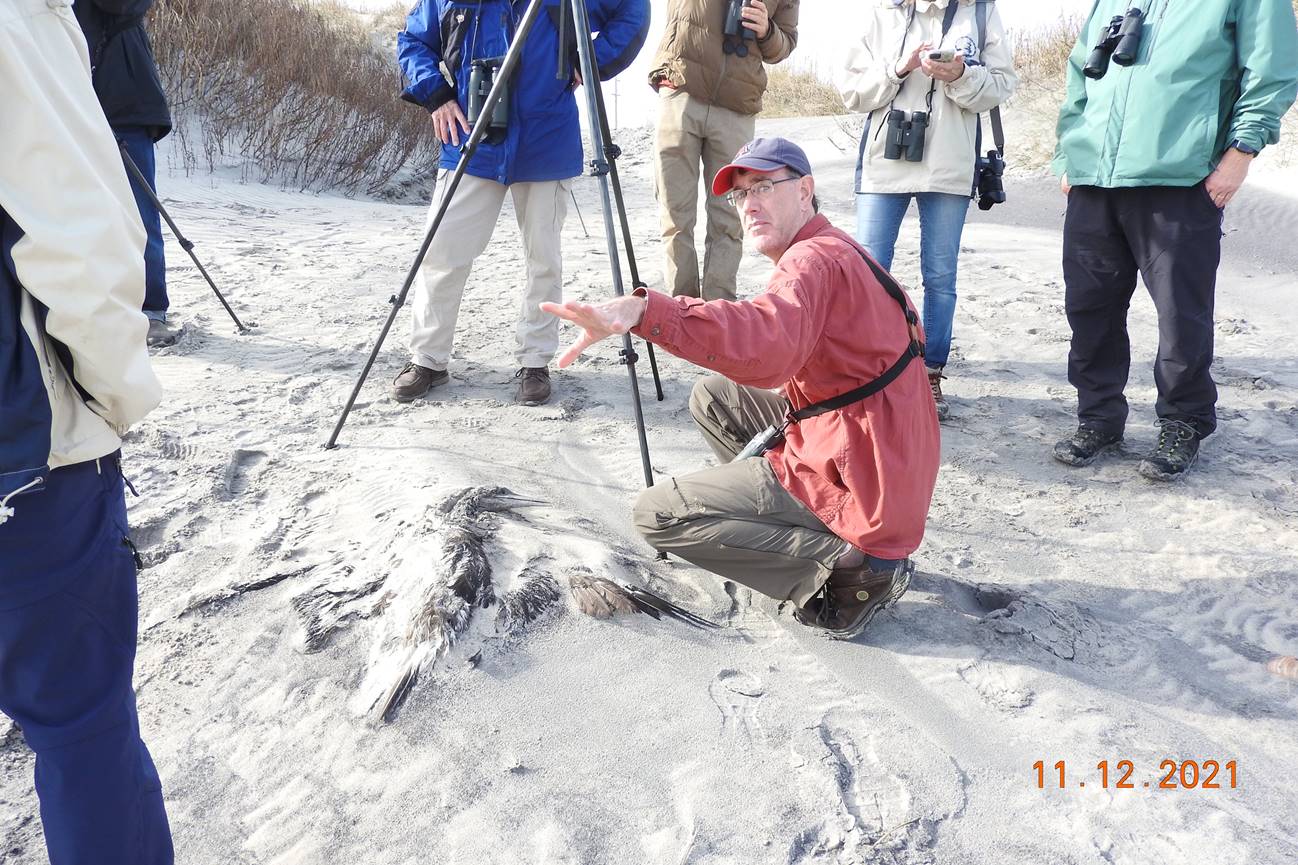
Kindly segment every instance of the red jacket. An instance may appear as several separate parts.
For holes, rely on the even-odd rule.
[[[799,232],[781,258],[765,292],[750,301],[701,300],[648,292],[645,314],[635,333],[680,357],[724,375],[738,383],[767,389],[782,387],[794,410],[845,393],[883,374],[910,345],[903,310],[878,282],[850,237],[817,214]],[[922,360],[916,359],[884,390],[849,406],[802,421],[787,430],[785,443],[766,453],[778,481],[838,535],[872,556],[891,559],[909,556],[921,543],[940,458],[940,440],[935,408]]]

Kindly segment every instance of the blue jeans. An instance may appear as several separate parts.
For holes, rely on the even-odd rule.
[[[891,270],[895,244],[904,217],[913,198],[917,200],[920,220],[920,259],[923,288],[922,316],[926,340],[925,363],[929,368],[942,368],[948,361],[957,295],[956,290],[957,263],[962,233],[970,196],[945,193],[859,193],[857,197],[858,217],[856,238],[886,270]]]
[[[14,514],[0,529],[0,710],[17,721],[36,758],[35,783],[49,858],[52,865],[172,865],[172,843],[157,770],[140,736],[132,679],[137,636],[136,566],[128,544],[123,482],[116,456],[51,470],[42,489],[10,499]]]
[[[138,182],[127,172],[138,209],[147,234],[147,241],[145,250],[146,288],[143,310],[148,317],[165,321],[169,303],[166,286],[165,258],[160,215],[152,201],[138,186]],[[124,145],[132,160],[156,192],[156,169],[153,137],[146,127],[118,127],[113,130],[115,135]]]

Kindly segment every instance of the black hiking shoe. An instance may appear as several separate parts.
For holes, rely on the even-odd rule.
[[[936,415],[939,422],[945,421],[949,414],[949,406],[943,395],[940,382],[945,377],[940,368],[928,368],[927,373],[929,382],[936,409]]]
[[[148,329],[146,339],[147,346],[151,348],[170,346],[177,342],[180,332],[170,327],[166,322],[158,319],[150,318],[148,322]]]
[[[895,603],[907,589],[914,570],[913,562],[906,558],[892,571],[872,571],[867,564],[854,568],[833,571],[828,581],[806,606],[795,609],[794,618],[802,624],[823,630],[833,639],[850,639],[862,632],[879,612]]]
[[[544,403],[551,397],[551,385],[549,372],[547,367],[531,368],[524,367],[518,370],[514,377],[521,379],[515,395],[515,402],[528,406],[536,406]]]
[[[1080,425],[1070,438],[1056,442],[1053,452],[1054,459],[1071,466],[1080,467],[1088,465],[1104,452],[1122,443],[1122,434],[1107,433],[1090,426]]]
[[[1139,473],[1147,479],[1159,481],[1170,481],[1181,477],[1195,462],[1199,448],[1199,436],[1197,430],[1187,422],[1176,420],[1161,420],[1159,437],[1154,449],[1147,453],[1138,466]]]
[[[399,402],[410,402],[425,395],[433,387],[445,384],[450,379],[447,370],[435,370],[408,362],[395,378],[391,390],[392,397]]]

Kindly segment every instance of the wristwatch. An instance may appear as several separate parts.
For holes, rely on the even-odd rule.
[[[1230,143],[1229,147],[1237,150],[1252,157],[1256,157],[1259,153],[1258,149],[1246,143],[1239,139],[1235,139]]]

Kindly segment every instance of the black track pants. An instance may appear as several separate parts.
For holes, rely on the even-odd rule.
[[[1070,383],[1078,390],[1078,421],[1105,431],[1122,432],[1129,408],[1123,392],[1129,374],[1130,348],[1126,319],[1138,272],[1143,277],[1158,314],[1159,342],[1154,371],[1159,397],[1155,408],[1159,418],[1186,421],[1204,437],[1215,431],[1216,388],[1210,374],[1214,340],[1213,319],[1216,272],[1220,259],[1221,215],[1201,183],[1192,187],[1136,187],[1109,189],[1087,186],[1074,186],[1069,195],[1064,231],[1063,269],[1066,287],[1065,306],[1072,333],[1068,370]]]

